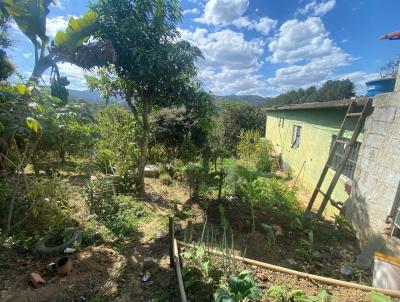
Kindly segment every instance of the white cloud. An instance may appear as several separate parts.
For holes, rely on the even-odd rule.
[[[67,76],[67,77],[70,82],[70,86],[69,84],[68,88],[80,90],[87,90],[86,81],[84,77],[85,72],[80,68],[76,66],[69,63],[57,63],[58,67],[60,71],[60,75],[63,76]]]
[[[257,73],[262,64],[261,58],[263,54],[264,43],[261,39],[246,40],[244,34],[227,29],[211,33],[205,29],[197,28],[193,31],[185,30],[181,30],[182,38],[186,39],[200,47],[205,59],[199,62],[199,78],[206,89],[210,89],[213,93],[220,94],[261,94],[265,95],[267,92],[267,84],[264,78]]]
[[[32,53],[24,53],[21,55],[25,58],[27,58],[27,59],[32,57]]]
[[[183,11],[183,13],[184,15],[189,14],[198,14],[199,12],[198,8],[194,8],[192,9],[188,9]]]
[[[201,83],[215,94],[219,95],[238,94],[254,94],[265,95],[269,93],[269,89],[266,82],[261,75],[255,73],[248,70],[232,70],[224,68],[220,71],[216,71],[210,67],[209,68],[201,69],[199,73],[199,79]]]
[[[339,52],[313,59],[309,62],[303,65],[294,65],[277,69],[274,77],[268,79],[268,82],[273,85],[280,88],[280,90],[284,91],[296,88],[305,87],[312,85],[318,85],[329,79],[334,75],[333,71],[338,67],[348,65],[348,55]]]
[[[52,3],[53,6],[58,8],[59,9],[65,9],[65,5],[70,1],[68,0],[57,0],[53,2]]]
[[[267,35],[276,27],[277,21],[264,16],[257,20],[253,20],[244,15],[249,5],[249,0],[209,0],[206,4],[204,10],[204,15],[200,18],[193,19],[196,21],[210,25],[217,25],[222,26],[233,25],[239,28],[246,28],[252,30],[256,30],[261,33]]]
[[[257,31],[266,35],[270,33],[276,26],[278,22],[275,20],[271,19],[267,17],[263,17],[257,22],[253,22],[253,25],[254,27]]]
[[[303,8],[297,10],[296,14],[305,15],[310,14],[314,16],[322,16],[334,8],[336,4],[336,0],[328,0],[319,2],[316,0],[312,0]]]
[[[304,21],[301,21],[296,19],[287,21],[280,27],[279,32],[269,44],[269,49],[272,54],[269,60],[273,63],[278,63],[283,62],[288,63],[292,63],[331,54],[333,52],[341,51],[340,48],[333,45],[333,41],[330,39],[320,18],[316,17],[311,17]]]
[[[225,68],[233,70],[248,69],[256,70],[262,65],[260,58],[263,53],[263,48],[264,44],[262,40],[256,39],[249,41],[245,41],[244,34],[227,29],[218,32],[210,33],[205,29],[196,28],[194,32],[187,30],[181,30],[182,37],[198,46],[201,50],[205,58],[204,62],[201,63],[207,67]]]
[[[59,31],[63,31],[67,28],[69,19],[72,16],[68,15],[70,16],[58,16],[51,18],[47,18],[46,23],[46,32],[49,37],[54,38],[57,32]]]
[[[209,0],[205,6],[204,15],[203,17],[198,19],[201,22],[208,24],[218,25],[223,24],[231,24],[235,20],[242,16],[247,9],[249,5],[249,0]]]
[[[268,45],[272,55],[266,59],[272,63],[286,63],[288,66],[277,69],[274,77],[269,78],[268,82],[276,87],[281,91],[313,85],[317,85],[333,77],[335,69],[342,66],[349,65],[349,61],[353,59],[350,55],[346,53],[332,41],[320,18],[316,17],[310,17],[304,21],[301,21],[296,19],[288,21],[281,26],[278,33]]]

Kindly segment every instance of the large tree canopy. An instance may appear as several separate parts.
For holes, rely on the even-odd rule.
[[[197,72],[194,61],[201,56],[200,50],[189,43],[180,39],[177,24],[181,21],[182,13],[178,0],[98,0],[91,8],[96,13],[100,29],[96,33],[95,38],[99,41],[108,41],[115,52],[115,61],[113,65],[118,82],[111,76],[102,76],[100,81],[91,81],[103,92],[110,93],[110,83],[117,83],[116,89],[123,92],[125,99],[136,119],[142,127],[142,135],[139,141],[140,155],[138,161],[137,189],[139,193],[144,193],[144,172],[150,129],[149,116],[154,106],[164,106],[182,102],[182,96],[190,90],[191,83]],[[102,81],[107,86],[101,85]]]

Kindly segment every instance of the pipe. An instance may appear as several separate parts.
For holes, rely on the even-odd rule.
[[[173,252],[174,260],[176,271],[177,278],[179,291],[179,297],[181,302],[187,302],[186,294],[185,292],[180,263],[178,250],[176,238],[173,241]]]
[[[389,296],[396,297],[400,297],[400,291],[385,289],[377,288],[359,284],[349,282],[316,275],[302,272],[262,262],[234,255],[232,257],[236,260],[241,261],[247,264],[253,265],[267,269],[298,276],[315,280],[324,283],[344,287],[357,289],[365,291],[373,291],[380,292]],[[178,241],[177,240],[178,245],[185,247],[194,247],[194,245]],[[213,254],[221,256],[224,255],[220,252],[212,249],[208,250]]]

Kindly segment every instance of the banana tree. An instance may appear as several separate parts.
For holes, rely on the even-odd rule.
[[[56,66],[57,62],[64,61],[86,68],[97,66],[100,60],[107,56],[106,61],[112,60],[112,52],[105,42],[99,43],[87,43],[90,38],[98,28],[97,16],[94,12],[89,11],[79,18],[71,17],[65,32],[57,33],[55,41],[51,41],[46,34],[46,19],[49,13],[49,6],[55,0],[2,0],[0,3],[0,20],[13,19],[23,34],[31,41],[34,46],[34,67],[30,79],[38,83],[45,71],[51,67],[57,70]],[[95,57],[94,64],[90,63],[90,59]]]

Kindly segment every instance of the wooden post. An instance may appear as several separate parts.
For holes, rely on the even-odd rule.
[[[170,263],[170,267],[174,267],[174,239],[175,241],[174,234],[174,222],[173,217],[170,216],[169,219],[169,249]]]
[[[218,200],[220,200],[222,196],[222,189],[224,174],[224,169],[223,166],[220,170],[218,190]]]
[[[190,243],[192,242],[192,234],[193,224],[192,220],[190,220],[188,221],[187,230],[187,242]]]

